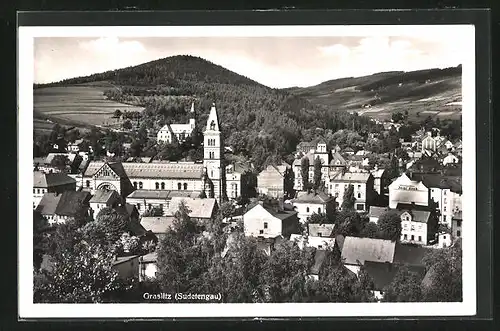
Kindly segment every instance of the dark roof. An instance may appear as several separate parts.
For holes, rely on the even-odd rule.
[[[324,250],[316,250],[314,258],[314,263],[310,270],[310,273],[314,275],[318,275],[320,269],[326,257],[326,251]]]
[[[83,204],[85,204],[89,202],[91,196],[89,192],[81,191],[80,192],[76,191],[66,191],[61,194],[62,195],[56,208],[56,214],[63,216],[75,216],[79,212],[80,212],[79,208]]]
[[[393,264],[389,263],[382,263],[366,261],[365,266],[364,264],[365,271],[369,274],[373,281],[374,285],[374,289],[380,291],[390,284],[398,272],[402,265]],[[415,272],[423,278],[425,273],[425,267],[421,266],[408,266],[409,272]]]
[[[76,184],[76,180],[70,177],[64,173],[50,173],[46,174],[42,172],[36,171],[33,172],[34,180],[33,187],[47,188],[57,186],[71,184]]]
[[[176,217],[171,217],[162,216],[158,217],[142,217],[141,222],[141,226],[148,231],[150,231],[156,234],[162,233],[166,233],[167,229],[171,227],[175,218]]]
[[[297,212],[295,211],[280,210],[276,210],[272,208],[268,207],[264,207],[264,209],[270,213],[273,216],[281,220],[284,220],[297,215]]]
[[[295,203],[306,203],[323,204],[329,201],[333,200],[333,198],[325,193],[320,191],[316,193],[312,192],[310,193],[301,191],[297,193],[297,198],[291,200]]]
[[[57,207],[61,198],[61,194],[51,193],[45,193],[39,203],[36,209],[39,212],[43,215],[55,215]]]
[[[449,189],[453,192],[460,193],[462,192],[462,188],[461,184],[457,178],[445,176],[441,174],[433,173],[432,174],[428,173],[413,173],[411,179],[421,181],[429,188],[434,188]]]
[[[423,266],[423,259],[426,254],[433,251],[433,249],[414,245],[396,244],[394,256],[394,263],[402,264],[406,264],[412,266]]]
[[[368,215],[370,217],[379,217],[390,210],[388,207],[382,207],[374,206],[370,206],[369,212]]]
[[[432,212],[428,211],[421,210],[415,209],[412,210],[401,210],[400,212],[400,216],[406,212],[410,214],[412,222],[427,223]]]
[[[308,224],[308,232],[309,236],[318,236],[319,233],[321,233],[323,238],[324,237],[330,237],[332,234],[335,227],[335,224],[317,224],[312,223]]]
[[[126,262],[134,259],[139,258],[139,255],[128,255],[130,256],[126,256],[116,257],[115,261],[113,262],[113,266],[115,266]]]
[[[396,207],[396,210],[401,211],[425,211],[432,212],[433,210],[431,207],[427,206],[420,205],[414,204],[402,203],[398,203]]]

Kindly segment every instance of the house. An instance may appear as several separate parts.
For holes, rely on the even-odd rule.
[[[347,236],[344,240],[341,256],[343,262],[346,267],[357,275],[359,272],[360,266],[364,265],[366,261],[382,263],[393,263],[395,248],[395,243],[389,240],[353,237]]]
[[[300,249],[304,249],[304,247],[312,247],[318,249],[322,249],[333,248],[335,244],[335,238],[331,237],[311,236],[304,236],[300,234],[290,234],[290,241],[296,242]]]
[[[439,211],[439,222],[447,225],[451,228],[451,221],[453,214],[457,209],[462,210],[462,193],[461,176],[447,176],[440,173],[412,173],[412,178],[420,181],[428,188],[429,194],[429,199],[436,203]]]
[[[454,213],[452,217],[451,227],[451,231],[452,239],[454,240],[462,237],[462,212],[463,211],[459,210],[455,212]]]
[[[343,200],[344,193],[347,189],[349,185],[354,185],[355,210],[361,212],[366,211],[368,208],[374,197],[375,190],[374,189],[374,177],[369,173],[342,172],[330,178],[330,180],[327,186],[327,193],[328,193],[336,198],[336,207],[340,211]]]
[[[126,198],[127,202],[136,206],[141,216],[146,212],[156,208],[163,211],[164,216],[170,206],[171,199],[175,197],[188,198],[195,198],[200,196],[201,191],[180,191],[158,190],[135,190],[130,194]]]
[[[169,229],[172,227],[175,217],[171,216],[149,216],[147,217],[142,217],[140,223],[146,231],[151,231],[151,233],[155,234],[158,239],[161,240]]]
[[[67,147],[67,149],[69,152],[73,152],[78,153],[80,150],[79,144],[83,143],[83,139],[78,139],[73,142],[74,143],[69,143]]]
[[[286,211],[279,208],[265,207],[263,203],[258,203],[250,209],[243,215],[244,231],[245,235],[248,236],[270,238],[275,238],[278,236],[282,236],[287,239],[293,233],[299,233],[299,219],[296,211]]]
[[[448,152],[447,156],[443,158],[443,162],[442,160],[443,165],[454,164],[459,162],[459,161],[458,157],[457,157],[450,152]]]
[[[350,148],[352,147],[348,147],[344,149],[343,153],[349,155],[354,155],[354,149]]]
[[[380,195],[384,194],[386,192],[387,186],[387,172],[383,169],[378,169],[376,166],[375,168],[371,173],[374,179],[374,190]]]
[[[106,207],[113,208],[119,204],[123,200],[116,191],[112,190],[101,189],[95,191],[94,194],[90,200],[89,203],[92,210],[92,214],[95,218],[100,210]]]
[[[42,198],[36,209],[39,212],[48,220],[50,224],[64,222],[69,218],[80,218],[89,219],[90,217],[89,209],[90,209],[89,203],[91,196],[88,192],[65,191],[60,194],[58,193],[45,193]]]
[[[180,142],[184,142],[187,137],[191,136],[194,129],[196,125],[195,116],[194,103],[192,103],[190,112],[189,113],[190,118],[188,124],[168,124],[162,127],[157,134],[157,142],[169,144],[175,141]]]
[[[428,206],[430,198],[429,192],[429,188],[425,184],[420,181],[410,179],[407,174],[403,173],[402,175],[392,182],[389,186],[389,208],[395,209],[398,203],[407,203],[409,204],[414,203],[417,205]]]
[[[207,198],[203,199],[199,198],[173,197],[171,200],[170,205],[166,212],[166,216],[174,216],[179,209],[181,203],[184,203],[188,210],[190,210],[189,214],[190,218],[195,219],[199,221],[207,221],[215,218],[216,214],[218,210],[218,206],[217,202],[215,198]]]
[[[298,192],[296,198],[292,200],[292,204],[294,208],[298,213],[298,217],[302,223],[305,223],[312,214],[315,213],[317,214],[324,213],[328,215],[332,215],[335,211],[335,198],[332,197],[323,192],[302,192]]]
[[[226,194],[229,199],[235,199],[241,195],[241,188],[242,180],[241,182],[242,173],[236,170],[237,169],[235,164],[230,164],[226,166],[225,178],[226,182]]]
[[[157,272],[157,252],[152,252],[147,254],[140,257],[139,260],[139,281],[143,281],[156,278]]]
[[[65,191],[76,191],[76,180],[63,173],[45,173],[38,171],[33,171],[33,208],[37,208],[36,207],[42,198],[45,193],[61,193]]]
[[[273,197],[278,198],[282,198],[285,194],[285,188],[287,175],[293,178],[293,172],[290,165],[284,163],[281,165],[269,165],[261,172],[259,174],[257,178],[257,190],[259,194],[264,194]]]
[[[131,255],[129,256],[125,256],[115,257],[115,261],[113,262],[112,267],[114,269],[118,272],[118,277],[123,280],[130,279],[139,279],[139,261],[140,255]]]
[[[303,184],[301,168],[302,168],[302,163],[304,159],[307,159],[309,163],[309,170],[308,175],[309,183],[313,183],[314,173],[314,164],[316,159],[320,160],[322,165],[321,170],[321,180],[323,183],[327,181],[329,176],[330,168],[330,154],[328,153],[326,144],[323,140],[319,140],[315,147],[300,158],[300,151],[299,157],[294,160],[292,164],[293,172],[295,177],[294,180],[294,190],[303,190]]]
[[[403,243],[405,242],[415,244],[423,245],[427,245],[428,240],[431,236],[430,230],[428,224],[431,216],[431,212],[415,205],[411,208],[405,208],[400,205],[399,204],[397,209],[400,214],[402,228],[400,241]]]
[[[382,215],[386,213],[390,210],[388,207],[370,206],[369,209],[368,218],[369,216],[369,221],[374,223],[377,224],[380,217]]]
[[[309,236],[318,237],[330,237],[334,234],[333,233],[335,227],[335,224],[329,224],[327,223],[323,224],[319,224],[309,223],[308,226],[308,234]]]

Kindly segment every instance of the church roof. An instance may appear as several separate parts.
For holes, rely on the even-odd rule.
[[[123,163],[118,162],[109,165],[113,170],[125,175],[131,178],[168,178],[191,179],[201,179],[203,172],[203,164],[199,163],[187,162],[150,163]],[[103,166],[104,162],[91,162],[87,168],[84,174],[85,177],[91,177]]]
[[[113,198],[118,200],[119,196],[116,191],[112,190],[96,190],[93,197],[90,199],[90,203],[106,203],[110,202]]]
[[[185,197],[190,198],[190,197],[194,198],[200,195],[200,191],[181,191],[159,190],[135,190],[126,197],[129,199],[155,199],[166,200],[170,198],[177,197]]]

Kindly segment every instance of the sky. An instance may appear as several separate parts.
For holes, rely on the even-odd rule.
[[[315,85],[325,81],[339,78],[363,76],[386,71],[408,71],[433,68],[444,68],[462,64],[462,56],[465,45],[460,35],[441,34],[420,36],[365,35],[367,36],[287,37],[141,37],[127,38],[111,36],[86,38],[82,37],[35,37],[34,42],[34,83],[46,83],[136,65],[161,58],[177,55],[189,55],[198,56],[273,88],[282,88],[296,86],[303,87]]]

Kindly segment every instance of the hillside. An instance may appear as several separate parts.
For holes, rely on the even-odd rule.
[[[200,130],[206,120],[210,106],[215,102],[221,118],[222,129],[227,145],[231,145],[236,152],[247,156],[259,167],[266,163],[289,156],[295,149],[298,142],[302,139],[308,139],[316,128],[334,131],[347,127],[362,131],[366,131],[374,125],[368,118],[352,115],[308,102],[305,98],[298,97],[282,90],[272,89],[198,57],[186,56],[175,56],[146,63],[141,65],[63,81],[56,83],[35,86],[35,96],[41,89],[50,95],[50,89],[89,86],[111,86],[102,92],[107,99],[124,104],[146,108],[141,114],[141,125],[154,132],[168,122],[187,122],[187,112],[191,102],[195,102],[197,125]]]
[[[442,119],[449,118],[459,119],[461,112],[461,66],[452,68],[423,70],[408,72],[386,72],[362,77],[337,79],[324,82],[315,86],[303,88],[295,87],[284,90],[292,94],[306,99],[313,104],[325,106],[342,111],[357,112],[361,115],[365,115],[382,120],[390,118],[393,113],[408,111],[411,120],[422,121],[428,116],[437,116]]]

